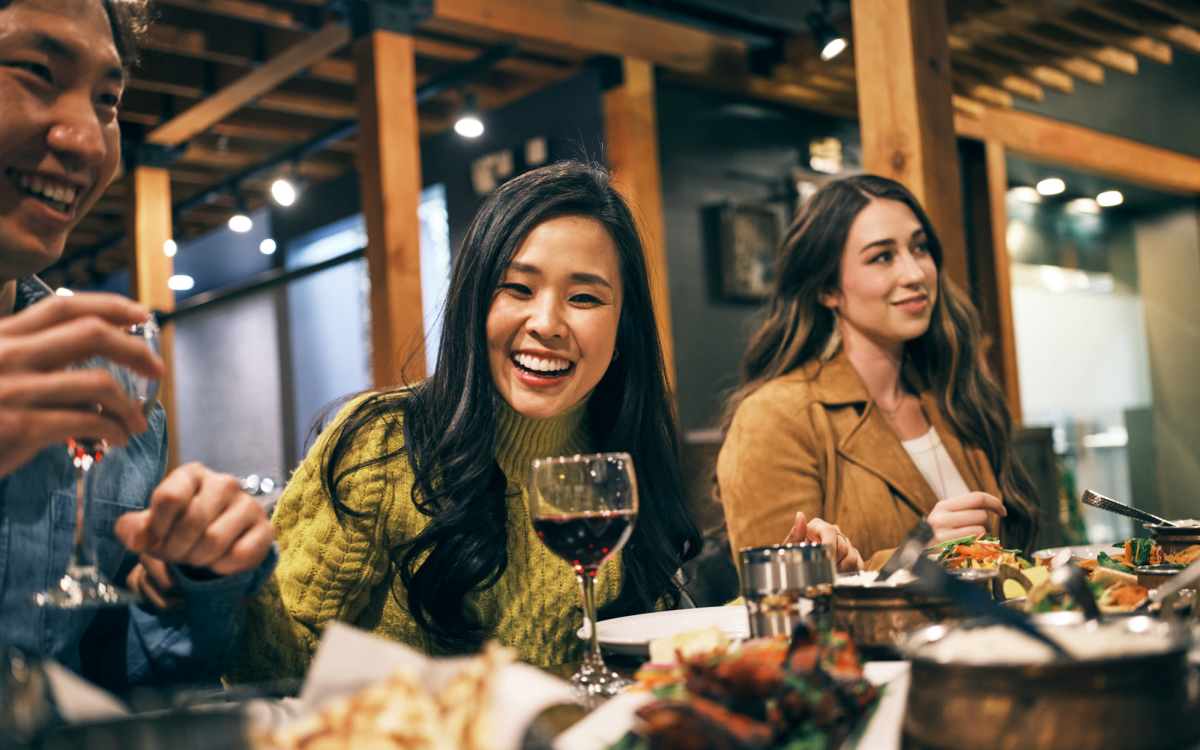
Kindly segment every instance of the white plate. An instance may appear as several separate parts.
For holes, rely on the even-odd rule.
[[[1100,551],[1105,551],[1110,557],[1120,553],[1120,547],[1116,547],[1111,543],[1098,543],[1094,544],[1049,548],[1036,551],[1032,554],[1035,560],[1052,557],[1062,550],[1069,550],[1072,556],[1081,559],[1095,559]]]
[[[662,611],[603,620],[597,622],[597,636],[602,649],[616,653],[640,656],[648,656],[650,640],[668,637],[684,632],[714,626],[731,639],[745,639],[749,637],[749,627],[746,609],[741,605],[723,606]],[[580,627],[577,632],[579,639],[588,639],[587,627]]]

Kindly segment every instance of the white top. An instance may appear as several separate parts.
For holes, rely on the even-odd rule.
[[[932,426],[924,436],[901,442],[903,446],[939,500],[956,497],[966,494],[969,490],[935,430]]]

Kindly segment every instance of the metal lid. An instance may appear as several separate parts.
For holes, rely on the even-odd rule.
[[[745,548],[741,550],[741,560],[746,564],[773,561],[793,561],[797,562],[826,560],[831,558],[824,544],[812,542],[799,543]]]

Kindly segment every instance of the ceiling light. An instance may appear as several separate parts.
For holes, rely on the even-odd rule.
[[[253,227],[253,220],[249,217],[245,200],[236,185],[233,192],[236,208],[236,212],[228,219],[228,226],[230,230],[236,233],[248,233]]]
[[[829,20],[827,4],[824,11],[810,13],[806,18],[821,60],[827,62],[832,60],[844,51],[848,45],[846,38],[837,31]]]
[[[464,104],[454,125],[454,131],[464,138],[473,139],[480,137],[485,132],[485,126],[479,115],[474,94],[467,93],[464,98]]]
[[[289,207],[295,203],[298,194],[295,186],[290,180],[285,177],[279,177],[272,182],[270,189],[272,197],[276,204],[282,207]]]
[[[65,297],[74,296],[74,292],[66,287],[60,287],[55,290],[55,294],[58,296]]]
[[[270,255],[274,254],[277,248],[277,242],[272,238],[266,238],[261,241],[259,245],[259,252],[265,255]]]
[[[173,239],[166,239],[163,244],[163,252],[166,257],[171,258],[177,254],[178,248],[176,241]]]
[[[1038,204],[1042,202],[1042,198],[1039,192],[1035,188],[1028,186],[1017,186],[1012,188],[1008,191],[1008,195],[1017,200],[1027,203],[1034,204]]]
[[[167,282],[169,289],[176,291],[187,291],[192,289],[196,285],[192,276],[184,274],[177,274],[170,277]]]
[[[1067,209],[1072,212],[1096,215],[1101,214],[1101,208],[1098,202],[1091,198],[1082,197],[1071,200],[1067,204]]]
[[[1064,192],[1066,188],[1065,182],[1061,179],[1056,177],[1051,177],[1039,181],[1036,185],[1036,191],[1043,196],[1052,196],[1060,194]]]
[[[1121,205],[1124,201],[1124,196],[1119,190],[1107,190],[1098,194],[1095,200],[1098,205],[1106,208]]]

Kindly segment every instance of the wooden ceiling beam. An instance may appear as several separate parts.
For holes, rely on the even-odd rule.
[[[414,48],[418,57],[457,62],[466,62],[476,58],[485,51],[477,46],[460,44],[426,37],[414,36]],[[563,71],[565,66],[514,57],[509,57],[500,61],[494,66],[496,70],[520,76],[539,79],[557,76]]]
[[[158,0],[160,5],[166,5],[210,15],[214,15],[285,30],[300,31],[306,30],[291,13],[259,3],[245,0]]]
[[[261,102],[273,97],[285,96],[281,94],[267,94],[289,79],[319,60],[325,59],[350,40],[350,31],[343,24],[330,24],[308,38],[298,43],[257,69],[205,99],[151,132],[146,139],[154,144],[178,145],[203,132],[232,113],[256,100]],[[231,2],[234,0],[213,0],[213,2]]]
[[[1200,158],[1152,146],[1027,112],[987,107],[979,117],[955,116],[956,131],[964,137],[1001,143],[1009,150],[1035,160],[1059,164],[1073,168],[1102,174],[1169,192],[1191,195],[1200,194]]]
[[[952,55],[952,65],[958,68],[968,68],[982,74],[988,79],[1010,93],[1034,101],[1043,101],[1045,96],[1043,88],[1032,80],[1024,76],[1014,72],[1006,66],[989,62],[969,53],[958,53]]]
[[[678,72],[699,75],[717,74],[745,67],[747,49],[743,42],[702,30],[590,0],[531,0],[522,3],[498,2],[491,0],[435,0],[433,20],[449,25],[482,28],[511,37],[542,41],[588,53],[599,53],[643,59]]]
[[[1051,47],[1032,41],[1009,37],[1009,32],[1004,28],[977,22],[973,29],[959,33],[973,45],[989,51],[1035,65],[1054,66],[1069,74],[1098,85],[1104,82],[1104,68],[1099,64],[1079,56],[1078,51],[1061,45]],[[1029,51],[1020,45],[1027,45],[1036,48],[1038,52]],[[1054,57],[1048,60],[1045,50],[1049,50]]]
[[[1006,91],[976,77],[955,69],[951,75],[955,92],[998,107],[1011,108],[1013,104],[1012,95]]]
[[[1167,2],[1163,0],[1132,0],[1135,4],[1175,19],[1194,28],[1200,28],[1200,12],[1180,7],[1178,0]]]
[[[1082,0],[1082,9],[1086,12],[1120,26],[1130,31],[1152,36],[1191,52],[1200,52],[1200,31],[1186,25],[1161,21],[1161,15],[1152,12],[1140,11],[1135,8],[1127,8],[1120,11],[1094,0]]]
[[[1022,61],[1014,57],[996,53],[953,33],[949,38],[951,50],[958,58],[967,56],[983,65],[993,66],[1007,74],[1026,75],[1037,83],[1064,93],[1071,93],[1075,90],[1073,78],[1065,72],[1047,65],[1037,64]]]
[[[1088,58],[1109,68],[1132,75],[1137,73],[1138,65],[1136,56],[1131,53],[1111,47],[1093,48],[1095,47],[1074,45],[1057,38],[1028,29],[1018,28],[1009,32],[1015,37],[1026,40],[1036,45],[1076,58]]]
[[[1053,19],[1048,22],[1055,27],[1064,30],[1081,38],[1090,40],[1098,44],[1121,49],[1133,54],[1137,54],[1163,64],[1169,64],[1173,61],[1171,47],[1165,43],[1147,36],[1131,36],[1105,29],[1097,28],[1096,24],[1072,16]]]

